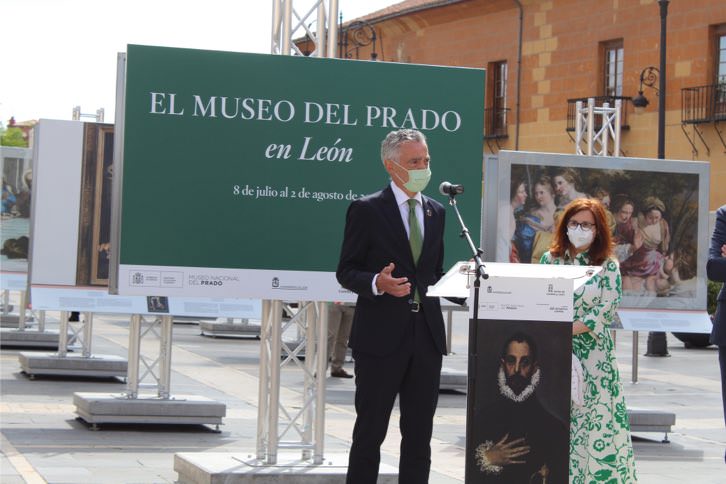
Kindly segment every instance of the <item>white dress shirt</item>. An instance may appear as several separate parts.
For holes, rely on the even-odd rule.
[[[390,185],[396,200],[407,235],[410,239],[409,214],[408,195],[402,190],[392,181],[391,181]],[[415,212],[421,232],[421,238],[424,239],[424,215],[422,205],[422,197],[420,191],[412,198],[417,201]]]

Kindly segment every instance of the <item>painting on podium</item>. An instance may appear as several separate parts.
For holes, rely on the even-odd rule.
[[[467,425],[467,482],[504,483],[566,483],[568,479],[569,449],[569,419],[571,376],[571,329],[569,324],[560,322],[480,320],[477,333],[474,394]]]

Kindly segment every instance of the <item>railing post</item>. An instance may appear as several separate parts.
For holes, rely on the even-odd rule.
[[[601,116],[602,120],[601,133],[601,138],[600,142],[602,151],[601,154],[603,156],[608,156],[608,146],[610,123],[609,123],[611,112],[610,114],[609,103],[605,102],[602,106],[602,112]]]
[[[575,140],[576,148],[575,153],[582,155],[582,150],[581,145],[583,134],[583,124],[582,120],[583,116],[583,105],[582,101],[577,101],[575,111],[575,134],[576,132]]]
[[[593,153],[594,125],[594,98],[589,98],[587,104],[587,137],[588,141],[587,146],[587,155],[592,157]]]
[[[615,102],[615,109],[614,132],[614,156],[620,156],[621,136],[621,116],[622,100],[618,99]]]

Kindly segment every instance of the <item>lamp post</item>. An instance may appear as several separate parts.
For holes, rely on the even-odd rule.
[[[660,57],[659,68],[652,66],[645,67],[640,75],[640,83],[638,95],[631,99],[636,113],[642,112],[649,103],[643,92],[643,86],[653,88],[660,99],[658,104],[657,159],[665,159],[665,117],[666,95],[666,33],[668,6],[671,0],[658,0],[660,11]],[[670,356],[667,347],[666,332],[649,332],[647,344],[646,356]],[[658,88],[654,88],[656,80],[658,81]]]
[[[658,0],[660,12],[660,58],[658,78],[659,82],[658,125],[658,143],[657,147],[658,153],[658,159],[665,159],[665,117],[666,95],[666,41],[667,19],[669,0]],[[670,356],[667,347],[667,340],[665,332],[650,332],[648,336],[646,356]]]

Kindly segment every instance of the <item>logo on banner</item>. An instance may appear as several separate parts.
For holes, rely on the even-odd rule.
[[[190,274],[188,280],[189,286],[196,286],[219,287],[223,286],[229,282],[239,282],[239,278],[235,276],[225,276],[201,274]]]
[[[548,284],[547,291],[547,295],[550,296],[562,296],[566,295],[564,290],[560,290],[554,289],[554,288],[553,284]]]
[[[138,270],[130,273],[130,285],[140,287],[159,287],[161,282],[161,273],[158,271],[142,271]]]
[[[273,277],[271,283],[271,288],[276,289],[290,291],[308,291],[308,286],[285,285],[281,285],[279,277]]]

